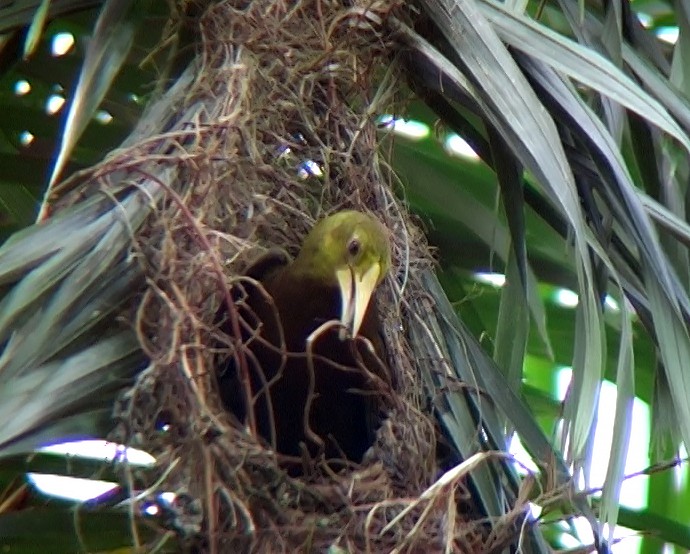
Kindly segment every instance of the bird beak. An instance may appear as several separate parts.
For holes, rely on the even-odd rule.
[[[364,316],[374,290],[377,285],[381,271],[380,263],[375,263],[362,273],[348,266],[336,272],[341,294],[341,322],[343,326],[339,335],[340,339],[345,340],[347,330],[352,338],[356,336],[363,321]]]

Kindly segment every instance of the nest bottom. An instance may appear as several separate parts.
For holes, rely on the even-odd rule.
[[[136,489],[147,489],[146,497],[137,496],[137,504],[161,503],[161,493],[174,492],[174,501],[165,504],[162,523],[175,531],[189,551],[242,552],[323,551],[342,552],[438,551],[483,552],[488,529],[471,517],[471,499],[462,476],[440,487],[432,485],[437,470],[435,428],[430,418],[402,401],[377,431],[376,441],[359,467],[334,473],[325,465],[300,478],[291,477],[279,465],[274,453],[227,418],[222,409],[209,409],[198,386],[182,371],[152,364],[117,405],[114,439],[147,451],[157,458],[156,471],[130,471]]]

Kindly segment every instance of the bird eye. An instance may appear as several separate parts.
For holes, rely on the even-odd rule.
[[[347,246],[349,254],[353,257],[355,257],[359,254],[361,247],[361,245],[358,239],[355,238],[351,240],[350,241]]]

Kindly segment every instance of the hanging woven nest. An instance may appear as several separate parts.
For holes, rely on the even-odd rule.
[[[175,499],[165,505],[166,523],[187,546],[213,552],[343,551],[484,551],[488,542],[501,544],[501,536],[487,537],[487,527],[478,520],[463,477],[432,487],[443,469],[437,459],[437,429],[417,368],[420,358],[406,337],[411,299],[424,295],[419,272],[433,266],[429,248],[407,214],[393,175],[380,156],[386,149],[386,130],[377,124],[379,115],[402,110],[406,99],[396,64],[400,47],[387,22],[392,17],[407,19],[408,6],[394,1],[344,3],[310,0],[289,3],[259,0],[251,2],[220,2],[210,7],[201,20],[202,41],[196,63],[148,113],[126,146],[83,177],[118,200],[122,191],[135,189],[149,197],[153,212],[133,237],[131,257],[143,270],[147,283],[126,314],[150,363],[117,405],[114,439],[149,452],[157,459],[156,476],[130,468],[126,471],[133,489],[146,491],[135,502],[160,502],[160,493],[173,492]],[[251,261],[270,248],[281,248],[294,256],[308,231],[321,217],[345,208],[371,212],[390,230],[393,268],[379,289],[378,300],[388,364],[394,375],[388,413],[361,465],[337,473],[324,468],[295,478],[288,475],[269,446],[224,409],[219,399],[216,378],[219,362],[241,347],[242,337],[226,333],[219,327],[216,314],[233,296],[233,289]]]

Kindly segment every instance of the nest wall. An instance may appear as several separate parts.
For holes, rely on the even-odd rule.
[[[400,48],[387,22],[392,17],[408,18],[407,7],[395,1],[341,3],[322,0],[259,1],[213,3],[201,20],[202,39],[192,80],[170,107],[166,127],[114,154],[97,170],[104,186],[112,185],[112,176],[126,170],[126,181],[136,185],[144,176],[163,192],[145,226],[135,237],[133,254],[140,258],[147,284],[130,315],[150,364],[117,406],[118,438],[154,454],[159,470],[156,482],[134,472],[131,477],[138,488],[176,493],[175,504],[167,508],[168,523],[189,545],[211,551],[320,551],[337,546],[352,551],[481,551],[479,530],[453,507],[464,492],[458,483],[443,502],[415,502],[437,476],[435,425],[416,368],[417,361],[404,335],[410,295],[424,294],[416,274],[433,263],[427,246],[395,192],[395,178],[383,161],[378,115],[400,109],[405,100],[396,62]],[[218,358],[242,347],[239,337],[221,334],[213,318],[248,261],[268,247],[282,247],[293,255],[315,220],[345,207],[373,212],[390,230],[394,266],[379,295],[388,360],[397,382],[391,417],[380,428],[371,453],[358,470],[336,474],[321,471],[300,479],[288,477],[278,466],[273,453],[222,410],[215,388],[214,371]]]

